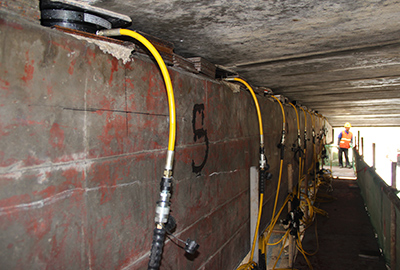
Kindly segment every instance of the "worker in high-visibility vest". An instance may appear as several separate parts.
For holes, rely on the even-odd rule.
[[[339,154],[338,152],[339,158],[339,166],[343,168],[343,158],[342,160],[343,152],[346,160],[346,166],[344,167],[352,168],[351,163],[350,165],[348,154],[348,150],[351,146],[352,144],[353,134],[349,131],[352,125],[348,122],[344,124],[345,129],[339,134],[338,138],[338,142]]]

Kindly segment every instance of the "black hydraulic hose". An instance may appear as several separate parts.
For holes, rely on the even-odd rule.
[[[162,254],[165,238],[166,232],[164,228],[155,228],[153,232],[153,240],[152,244],[150,257],[148,265],[148,270],[158,270],[160,265]]]
[[[284,160],[284,156],[285,150],[284,152],[285,148],[285,145],[280,145],[280,151],[281,149],[280,154],[281,161],[282,160]]]
[[[259,181],[259,192],[260,194],[264,194],[264,189],[266,177],[265,170],[260,170]]]
[[[157,203],[156,212],[156,220],[157,222],[156,227],[153,232],[153,239],[150,254],[150,258],[148,266],[148,270],[158,270],[160,266],[164,243],[166,231],[162,225],[167,223],[169,215],[168,216],[169,211],[170,203],[169,199],[171,194],[172,184],[172,177],[164,175],[161,180],[160,187],[160,199]]]

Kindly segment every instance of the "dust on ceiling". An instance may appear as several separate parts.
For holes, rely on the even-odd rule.
[[[134,0],[89,0],[82,2],[129,16],[133,20],[130,29],[141,31],[165,40],[174,44],[174,52],[184,57],[200,56],[213,63],[235,72],[255,86],[271,88],[274,93],[283,95],[324,115],[334,127],[342,126],[345,122],[351,122],[353,126],[400,126],[400,28],[398,20],[400,16],[400,2],[393,0],[386,1],[372,0],[330,0],[326,1],[314,0],[273,0],[269,1],[253,0],[240,1],[236,0],[160,0],[156,1]]]

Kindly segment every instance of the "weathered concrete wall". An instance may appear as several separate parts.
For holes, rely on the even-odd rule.
[[[1,1],[0,2],[0,9],[5,11],[10,12],[22,17],[27,20],[29,20],[32,22],[38,22],[40,18],[39,1],[40,0],[3,0]]]
[[[147,56],[136,55],[126,64],[110,55],[102,52],[96,45],[39,25],[2,11],[0,23],[1,48],[0,60],[0,264],[2,269],[146,269],[154,224],[154,210],[165,160],[168,135],[168,113],[167,98],[160,71]],[[161,269],[233,269],[249,251],[249,167],[258,165],[259,138],[257,117],[252,98],[246,90],[236,94],[221,83],[177,69],[169,68],[175,92],[177,115],[177,136],[172,203],[171,208],[178,225],[176,233],[179,237],[195,239],[200,245],[199,254],[194,258],[184,256],[184,251],[167,239]],[[282,119],[279,104],[265,97],[258,97],[263,115],[267,157],[274,177],[267,184],[261,228],[265,228],[270,219],[279,173],[279,150],[277,146],[281,137]],[[292,107],[285,106],[287,122],[287,144],[280,197],[281,203],[287,193],[287,163],[293,163],[295,180],[298,174],[296,159],[289,146],[297,139],[296,115]],[[312,164],[313,145],[309,141],[306,169]],[[208,148],[205,136],[195,139],[195,135],[201,128],[207,131]],[[311,138],[312,123],[308,115],[308,133]],[[300,127],[304,129],[304,116],[300,110]]]

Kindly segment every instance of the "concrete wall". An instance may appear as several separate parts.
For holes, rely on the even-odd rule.
[[[161,74],[151,59],[144,55],[136,54],[126,63],[100,50],[97,45],[58,31],[40,26],[38,21],[27,20],[21,16],[3,8],[0,15],[0,35],[2,43],[0,55],[0,269],[146,269],[152,235],[155,204],[158,198],[159,184],[165,162],[168,133],[168,113],[167,98]],[[252,98],[248,92],[233,93],[229,88],[217,81],[169,67],[175,93],[177,113],[177,136],[171,213],[177,220],[176,234],[185,240],[190,237],[200,244],[199,254],[194,257],[185,256],[184,251],[167,239],[161,269],[234,269],[249,250],[249,168],[258,165],[259,138],[257,118]],[[282,127],[282,117],[279,105],[270,98],[259,96],[264,125],[267,157],[274,177],[267,184],[261,228],[266,228],[270,218],[279,174],[279,144]],[[297,138],[296,116],[292,107],[285,106],[287,122],[287,145],[280,198],[281,203],[287,193],[287,164],[293,163],[295,180],[298,174],[296,158],[290,148]],[[194,139],[198,129],[207,130],[208,147],[205,137]],[[306,168],[311,165],[313,146],[310,140]],[[311,118],[307,115],[308,134],[311,138]],[[300,110],[300,127],[304,129],[304,116]],[[318,133],[323,122],[316,121]]]

